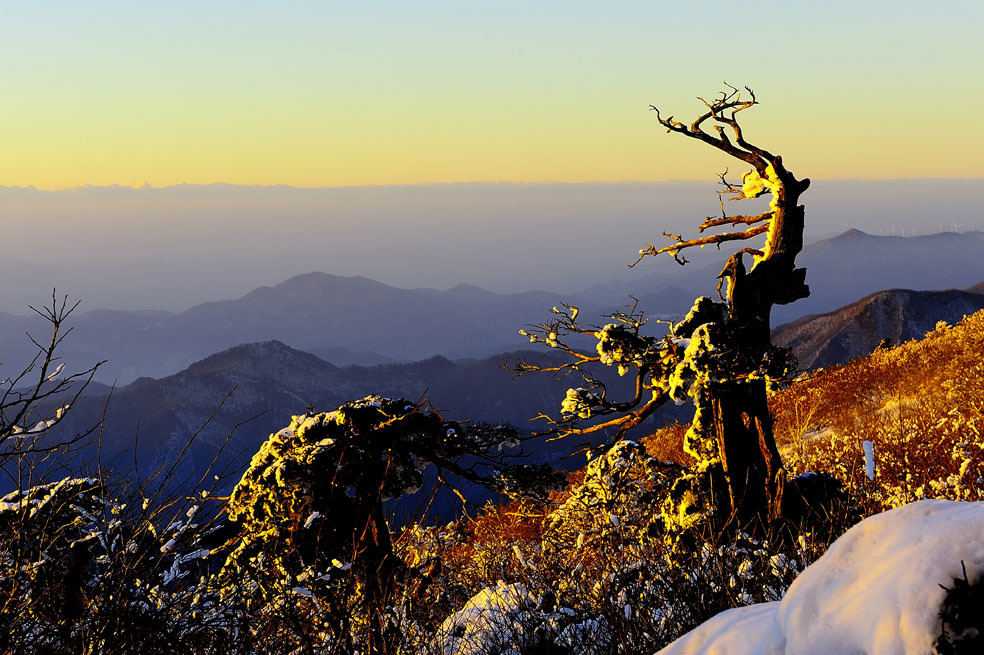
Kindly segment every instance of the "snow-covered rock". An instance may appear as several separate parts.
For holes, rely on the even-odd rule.
[[[940,633],[939,611],[946,593],[940,585],[952,587],[954,578],[962,577],[961,561],[971,582],[984,573],[984,503],[966,503],[943,500],[925,500],[870,517],[849,530],[797,578],[782,600],[724,611],[660,651],[658,655],[822,655],[840,654],[891,655],[925,655],[934,652],[934,644]]]

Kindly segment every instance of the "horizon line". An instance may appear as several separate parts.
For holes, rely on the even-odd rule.
[[[548,180],[538,181],[486,180],[436,182],[309,186],[278,183],[263,184],[257,183],[205,182],[183,182],[159,186],[143,181],[131,185],[118,183],[98,185],[85,183],[62,187],[41,187],[34,185],[0,185],[0,190],[31,191],[50,193],[95,190],[161,191],[183,188],[205,189],[212,187],[220,187],[236,189],[277,189],[307,191],[408,188],[482,186],[598,186],[683,184],[712,182],[712,178],[689,178],[685,179],[651,180],[579,181]],[[984,176],[945,177],[913,176],[909,177],[887,177],[883,178],[813,177],[812,181],[837,182],[895,182],[918,181],[984,181]]]

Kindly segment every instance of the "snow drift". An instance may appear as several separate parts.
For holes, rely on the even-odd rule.
[[[724,611],[660,651],[658,655],[827,655],[834,653],[863,653],[867,655],[925,655],[932,652],[941,629],[939,614],[946,592],[940,585],[951,587],[955,578],[963,577],[962,562],[972,582],[984,572],[984,502],[957,502],[945,500],[925,500],[873,516],[850,529],[796,579],[782,600]]]

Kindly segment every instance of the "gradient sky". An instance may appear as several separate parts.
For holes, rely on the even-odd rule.
[[[763,106],[745,114],[747,138],[780,153],[795,174],[817,178],[984,177],[984,133],[974,115],[984,103],[983,5],[972,1],[678,2],[455,2],[0,2],[0,85],[4,118],[0,123],[0,185],[32,185],[50,190],[80,185],[210,183],[340,186],[475,181],[649,181],[711,178],[729,162],[710,149],[659,129],[647,107],[651,102],[684,119],[700,109],[694,96],[715,93],[724,81],[754,87]]]

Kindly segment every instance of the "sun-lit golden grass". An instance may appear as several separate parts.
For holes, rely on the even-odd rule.
[[[825,472],[835,476],[868,502],[869,512],[896,506],[921,498],[982,499],[981,466],[984,449],[984,312],[979,312],[951,328],[942,323],[920,340],[877,351],[868,357],[816,373],[775,394],[770,404],[776,418],[776,434],[787,467],[794,474],[809,470]],[[876,468],[873,481],[866,476],[862,442],[872,441]]]
[[[952,327],[941,323],[923,339],[877,351],[847,364],[808,374],[776,393],[769,402],[775,418],[775,434],[791,476],[808,471],[823,472],[837,477],[850,489],[868,514],[923,498],[944,498],[974,500],[984,498],[984,354],[984,312],[978,312]],[[662,460],[690,464],[690,458],[682,449],[682,437],[688,426],[674,423],[640,439],[652,456]],[[862,443],[867,440],[874,444],[875,479],[867,478]]]
[[[640,440],[650,454],[660,461],[677,463],[683,465],[690,465],[694,459],[684,451],[683,444],[684,436],[689,426],[686,424],[674,423],[663,427],[644,437]]]
[[[449,563],[464,573],[473,581],[488,581],[505,580],[512,583],[516,578],[516,571],[523,568],[524,563],[519,557],[525,548],[517,553],[514,546],[538,542],[542,534],[544,521],[549,507],[539,503],[521,500],[512,502],[502,507],[486,506],[474,519],[467,522],[461,541],[453,545],[448,554]]]

